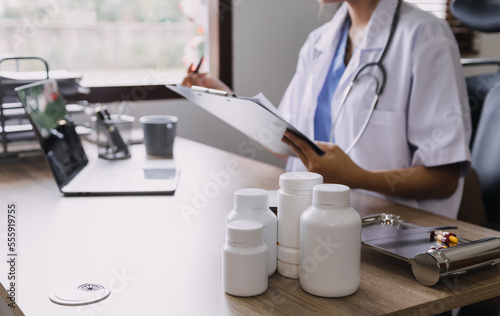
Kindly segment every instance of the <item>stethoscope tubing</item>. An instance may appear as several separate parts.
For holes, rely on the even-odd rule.
[[[364,76],[369,76],[373,77],[376,83],[375,95],[369,110],[369,112],[360,130],[345,152],[347,155],[353,149],[360,139],[366,129],[375,109],[378,104],[379,97],[383,93],[386,83],[387,74],[383,62],[389,47],[393,39],[393,36],[399,21],[400,9],[402,0],[398,0],[398,2],[391,25],[388,39],[384,48],[379,58],[376,62],[371,62],[363,65],[357,70],[353,78],[344,91],[337,114],[332,122],[330,141],[333,141],[334,135],[334,128],[341,114],[347,98],[352,89],[353,85]],[[362,74],[366,69],[374,66],[380,70],[382,79],[380,84],[376,76],[370,73],[366,73]]]

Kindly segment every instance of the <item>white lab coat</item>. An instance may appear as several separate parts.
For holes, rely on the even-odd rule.
[[[445,21],[439,19],[407,3],[402,2],[400,17],[391,45],[383,62],[387,73],[385,89],[364,134],[349,155],[360,167],[370,170],[389,170],[421,165],[429,167],[462,162],[462,171],[459,187],[451,197],[446,199],[410,200],[390,198],[402,203],[451,217],[456,218],[463,190],[463,177],[470,165],[469,141],[471,128],[465,84],[459,53],[454,37]],[[297,70],[280,104],[280,111],[289,122],[310,138],[314,139],[314,117],[318,98],[341,35],[340,31],[347,15],[347,4],[343,3],[332,20],[311,33],[300,52]],[[364,39],[352,56],[333,98],[332,105],[332,119],[337,115],[340,102],[344,91],[360,66],[378,59],[387,41],[391,22],[398,0],[380,0],[366,29]],[[361,128],[374,97],[375,82],[371,76],[365,76],[354,85],[347,99],[334,129],[335,143],[345,150],[351,143]],[[306,170],[298,158],[290,158],[286,170]],[[387,180],[396,187],[408,175],[402,174],[397,178]],[[372,67],[365,72],[372,72],[381,80],[380,72]]]

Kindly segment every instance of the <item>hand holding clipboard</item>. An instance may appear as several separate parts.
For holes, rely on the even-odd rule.
[[[167,85],[168,88],[196,104],[246,135],[263,146],[276,153],[289,156],[296,156],[295,152],[289,146],[282,142],[285,131],[289,132],[304,140],[319,155],[325,154],[317,145],[284,119],[270,102],[261,94],[253,98],[237,97],[226,91],[197,87],[190,88],[180,85]]]

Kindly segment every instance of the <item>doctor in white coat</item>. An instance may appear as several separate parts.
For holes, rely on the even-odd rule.
[[[451,217],[456,218],[463,190],[463,178],[470,166],[469,140],[470,136],[470,122],[465,84],[457,44],[446,22],[407,3],[396,0],[346,0],[331,21],[312,32],[301,49],[296,72],[280,104],[279,110],[289,122],[310,138],[316,140],[326,154],[319,156],[306,143],[289,133],[285,134],[284,141],[294,149],[299,158],[288,158],[288,171],[306,170],[322,174],[326,182],[345,184],[354,189],[366,190],[388,199]],[[210,77],[189,72],[184,84],[194,84],[229,90],[226,86]],[[345,93],[362,66],[381,60],[382,68],[376,65],[365,67],[357,77],[346,98]],[[383,89],[376,102],[376,92],[382,85]],[[334,0],[320,0],[324,2],[339,2]]]
[[[446,22],[418,9],[412,5],[402,2],[399,9],[399,18],[382,63],[386,70],[385,86],[366,128],[348,155],[344,151],[352,146],[370,111],[378,84],[384,81],[381,70],[376,66],[366,68],[356,81],[340,110],[345,91],[358,70],[365,64],[377,61],[387,45],[392,22],[398,6],[398,0],[349,0],[344,3],[330,22],[312,32],[301,50],[296,73],[279,107],[286,119],[308,136],[316,139],[315,126],[319,96],[326,81],[330,66],[341,44],[343,32],[348,34],[345,55],[353,54],[344,58],[345,69],[332,96],[328,121],[333,124],[330,142],[318,143],[327,154],[319,156],[294,135],[288,134],[286,142],[294,148],[300,159],[292,158],[288,160],[287,170],[307,170],[321,173],[327,182],[342,183],[354,188],[372,191],[402,203],[451,217],[456,217],[463,190],[463,178],[470,165],[469,141],[470,135],[470,122],[468,112],[468,100],[456,42]]]

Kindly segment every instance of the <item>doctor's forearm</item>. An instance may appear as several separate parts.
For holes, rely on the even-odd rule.
[[[451,164],[442,166],[427,168],[429,167],[419,166],[403,169],[384,171],[365,171],[362,178],[358,178],[357,183],[352,183],[352,186],[358,188],[396,197],[416,199],[431,199],[446,198],[452,195],[455,191],[458,185],[459,173],[459,164]]]

